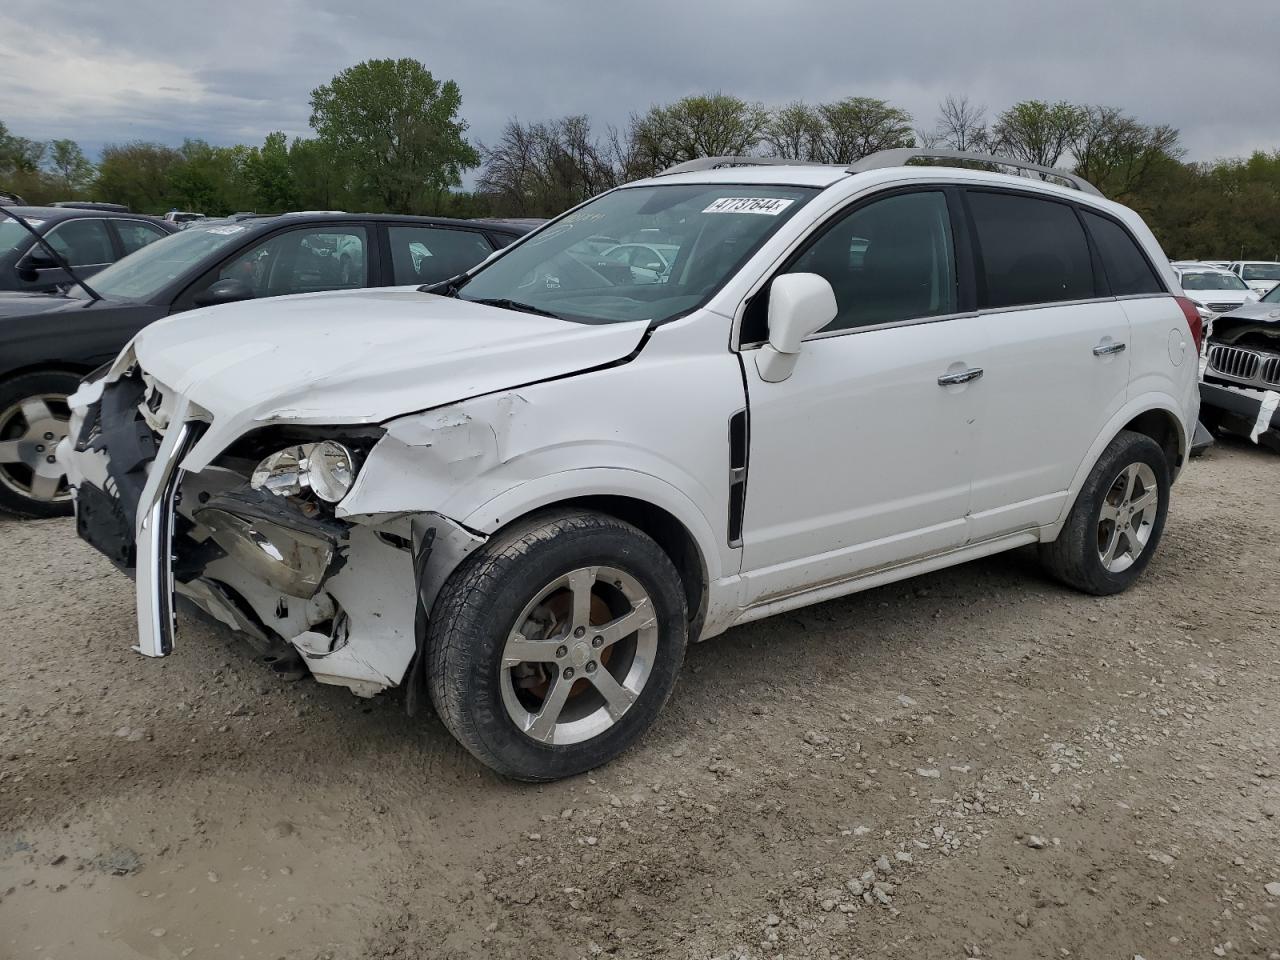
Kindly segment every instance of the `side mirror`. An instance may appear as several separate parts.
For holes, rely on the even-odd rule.
[[[47,251],[38,247],[29,252],[25,258],[24,265],[30,269],[35,270],[59,268],[59,265]]]
[[[825,278],[813,273],[782,274],[773,280],[769,294],[768,313],[769,341],[757,351],[756,363],[762,379],[768,382],[777,382],[787,379],[792,373],[804,339],[822,329],[836,317],[838,308],[833,288]]]
[[[225,278],[214,282],[205,290],[195,296],[193,301],[195,305],[200,307],[217,305],[253,299],[255,295],[252,288],[245,281],[234,278]]]

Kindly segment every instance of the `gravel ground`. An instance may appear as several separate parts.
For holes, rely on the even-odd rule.
[[[340,689],[276,680],[244,644],[199,622],[185,622],[174,656],[154,662],[133,655],[132,584],[75,538],[70,522],[0,523],[0,958],[51,958],[634,958],[1203,958],[1223,956],[1280,959],[1280,545],[1279,457],[1230,441],[1193,464],[1178,485],[1161,555],[1131,593],[1099,601],[1046,582],[1031,551],[1014,553],[753,624],[691,650],[685,673],[661,722],[637,749],[593,775],[539,788],[501,782],[457,748],[434,717],[407,719],[397,694],[362,702]]]

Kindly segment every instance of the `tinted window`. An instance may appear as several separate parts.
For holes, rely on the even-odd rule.
[[[826,330],[848,329],[956,312],[956,277],[950,224],[945,196],[940,192],[923,192],[888,197],[858,209],[835,224],[789,268],[788,273],[811,272],[825,277],[834,288],[839,313]]]
[[[400,285],[435,283],[458,275],[480,262],[492,252],[492,247],[482,234],[464,230],[413,226],[391,226],[388,230],[392,256],[394,283]]]
[[[366,286],[366,233],[364,227],[344,226],[312,230],[293,230],[277,235],[239,255],[221,268],[219,279],[240,279],[249,284],[258,298]]]
[[[46,236],[50,244],[73,266],[109,263],[115,260],[112,246],[105,222],[100,219],[83,219],[69,221],[53,228]]]
[[[1136,242],[1124,227],[1109,219],[1087,211],[1082,213],[1100,253],[1113,295],[1124,296],[1164,292],[1164,288]],[[1229,280],[1224,274],[1223,281]]]
[[[1069,205],[1020,195],[971,191],[968,196],[978,236],[986,283],[986,306],[999,307],[1067,301],[1091,298],[1095,293],[1090,253],[1084,232],[1074,211]]]
[[[1263,280],[1272,281],[1280,280],[1280,263],[1257,263],[1243,265],[1242,279],[1259,281]]]
[[[142,221],[126,220],[115,220],[114,224],[122,244],[124,254],[127,255],[167,235],[165,231],[154,225]]]

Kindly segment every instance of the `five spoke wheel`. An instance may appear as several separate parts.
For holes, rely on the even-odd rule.
[[[1097,538],[1099,555],[1104,568],[1111,573],[1119,573],[1131,567],[1144,550],[1151,536],[1159,509],[1159,490],[1155,474],[1150,466],[1142,462],[1136,462],[1125,467],[1115,479],[1103,500],[1099,516]]]
[[[658,640],[658,624],[650,597],[636,579],[620,569],[603,566],[577,568],[545,585],[522,612],[502,651],[501,670],[502,700],[511,719],[524,734],[539,742],[556,745],[576,743],[595,737],[617,723],[639,697],[652,671]]]

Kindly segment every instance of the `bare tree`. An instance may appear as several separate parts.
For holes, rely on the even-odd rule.
[[[991,131],[991,140],[994,151],[1008,154],[1011,158],[1052,168],[1068,153],[1085,126],[1087,112],[1084,108],[1064,101],[1052,104],[1033,100],[1017,103],[999,115]]]
[[[986,107],[973,104],[967,96],[949,96],[939,104],[940,114],[935,124],[934,135],[936,142],[930,146],[943,146],[960,151],[985,150],[989,141],[986,118]]]
[[[773,111],[763,130],[763,139],[773,156],[786,159],[809,161],[816,160],[823,129],[823,119],[816,109],[800,101],[796,101]]]
[[[619,183],[620,169],[613,163],[613,144],[610,139],[602,143],[594,137],[587,116],[576,115],[544,122],[525,124],[514,118],[508,121],[497,144],[481,147],[483,167],[476,183],[480,191],[489,195],[498,209],[514,215],[529,216],[553,215]]]
[[[634,174],[644,175],[655,173],[668,166],[701,157],[750,154],[760,143],[769,115],[763,106],[718,92],[713,94],[690,96],[664,106],[653,106],[644,115],[632,115],[628,134]]]
[[[914,146],[915,140],[910,114],[879,99],[863,97],[850,97],[839,101],[817,106],[817,113],[822,122],[814,159],[827,163],[848,164],[881,150]]]

